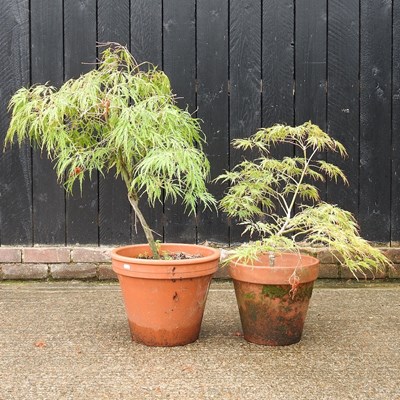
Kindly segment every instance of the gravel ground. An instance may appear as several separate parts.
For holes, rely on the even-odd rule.
[[[233,289],[230,283],[213,283],[210,291],[200,339],[194,344],[175,348],[151,348],[131,342],[118,285],[113,284],[67,283],[26,283],[0,284],[0,400],[97,399],[286,399],[400,399],[400,284],[344,288],[326,288],[319,286],[314,291],[302,341],[295,345],[278,348],[265,347],[248,343],[238,334],[241,328]]]

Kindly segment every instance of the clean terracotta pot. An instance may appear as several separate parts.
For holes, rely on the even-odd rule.
[[[112,251],[112,261],[113,269],[118,276],[124,300],[132,338],[135,341],[151,346],[172,346],[183,345],[193,342],[198,339],[208,291],[212,276],[217,271],[220,254],[218,250],[204,246],[185,244],[161,244],[161,251],[176,253],[202,254],[201,258],[182,260],[163,260],[143,259],[135,258],[142,254],[152,254],[148,245],[134,245],[117,248]]]
[[[247,341],[262,345],[279,346],[294,344],[300,341],[311,295],[314,281],[317,279],[319,270],[319,260],[310,256],[287,253],[276,254],[274,267],[269,266],[269,255],[261,256],[260,260],[251,265],[232,262],[229,267],[229,272],[234,282],[235,290],[244,336]]]

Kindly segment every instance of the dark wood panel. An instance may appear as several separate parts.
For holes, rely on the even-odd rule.
[[[138,62],[148,62],[152,63],[162,69],[162,0],[138,0],[131,2],[131,51],[133,55]],[[147,196],[144,194],[140,200],[140,206],[146,220],[155,233],[155,238],[162,241],[164,236],[163,219],[163,204],[157,203],[154,208],[147,205]],[[133,221],[132,238],[133,242],[138,243],[147,242],[143,230],[136,223],[134,214]]]
[[[344,171],[349,181],[349,186],[328,181],[327,188],[327,195],[328,201],[338,205],[350,211],[354,214],[358,215],[358,203],[359,195],[358,190],[359,168],[359,0],[350,0],[344,3],[340,0],[329,0],[328,5],[328,105],[327,111],[328,115],[328,132],[335,138],[343,143],[348,151],[349,157],[343,161],[338,155],[328,154],[328,161],[339,165]]]
[[[263,126],[270,126],[277,123],[284,123],[292,125],[294,121],[294,98],[293,94],[294,82],[294,7],[293,0],[268,0],[263,2],[262,58],[263,101],[262,120]]]
[[[230,4],[230,139],[251,136],[261,125],[261,39],[262,35],[261,28],[261,0],[232,0]],[[243,228],[238,226],[235,221],[231,221],[230,238],[231,243],[240,241]],[[243,159],[241,152],[230,150],[230,167],[232,168]]]
[[[136,0],[131,2],[131,50],[133,55],[139,62],[148,61],[162,68],[162,0]]]
[[[9,121],[6,107],[10,97],[20,86],[32,83],[49,81],[58,86],[65,80],[95,67],[81,62],[96,62],[96,41],[114,41],[129,45],[137,61],[147,60],[164,68],[170,78],[180,105],[198,113],[209,143],[206,149],[212,165],[212,177],[240,161],[242,155],[231,150],[228,144],[231,139],[250,135],[260,127],[280,122],[300,124],[310,119],[344,143],[349,152],[349,159],[342,161],[328,154],[328,161],[337,162],[343,167],[350,180],[351,187],[327,183],[327,199],[357,214],[365,237],[379,242],[400,241],[400,164],[399,160],[400,144],[400,9],[398,3],[389,1],[329,0],[188,0],[124,0],[112,3],[101,0],[19,0],[11,1],[0,0],[0,140],[4,137]],[[112,244],[145,241],[139,227],[136,234],[124,186],[110,178],[85,182],[82,198],[78,190],[65,201],[63,189],[58,186],[51,164],[42,156],[25,145],[0,154],[0,244]],[[183,206],[166,204],[164,214],[162,204],[152,211],[142,200],[147,219],[156,232],[164,234],[167,241],[194,242],[198,239],[222,242],[233,241],[244,240],[234,222],[229,226],[223,215],[208,212],[196,218],[183,216]],[[209,187],[217,197],[221,197],[223,188],[216,185]],[[275,155],[292,154],[287,147]]]
[[[93,68],[96,61],[96,0],[82,0],[78,2],[71,0],[64,0],[64,27],[65,59],[65,79],[75,78]],[[90,182],[87,177],[83,185],[82,196],[80,193],[79,186],[75,187],[73,196],[67,196],[66,211],[66,222],[67,244],[98,244],[98,179],[95,174]]]
[[[63,84],[63,7],[62,0],[31,0],[31,75],[32,83],[43,83],[48,82],[52,85],[58,87]],[[63,188],[58,184],[53,164],[47,159],[46,154],[41,154],[39,150],[34,150],[32,157],[33,213],[33,228],[34,242],[40,244],[65,244],[65,194]]]
[[[392,15],[391,2],[380,0],[372,2],[361,2],[361,71],[360,82],[361,86],[360,101],[360,122],[361,126],[360,145],[360,196],[359,213],[362,232],[367,239],[388,242],[390,238],[390,185],[391,123],[391,43],[392,29],[391,22]]]
[[[97,0],[97,39],[99,43],[111,42],[115,42],[125,46],[129,46],[130,32],[130,7],[129,0],[120,0],[117,2],[112,2],[105,0]]]
[[[262,44],[262,78],[263,84],[262,107],[262,126],[267,127],[279,123],[293,125],[294,121],[294,33],[294,0],[268,0],[263,2],[263,21]],[[293,154],[293,146],[285,145],[273,150],[273,155],[276,157],[288,156]]]
[[[195,79],[196,79],[196,45],[195,0],[164,0],[163,7],[163,67],[165,72],[169,76],[174,93],[179,97],[178,102],[180,107],[185,108],[188,106],[190,111],[194,112],[196,108]],[[165,220],[164,225],[164,238],[166,242],[181,242],[192,243],[196,242],[196,222],[193,216],[189,217],[184,214],[184,206],[179,202],[172,205],[170,201],[166,201],[164,207]]]
[[[131,217],[130,206],[127,196],[127,190],[122,180],[114,178],[115,171],[113,170],[105,177],[99,176],[99,232],[100,244],[108,245],[113,244],[125,244],[130,243],[131,237],[130,225]],[[110,42],[116,42],[126,46],[129,45],[130,37],[129,21],[130,17],[129,10],[129,0],[121,0],[117,2],[112,2],[104,0],[98,0],[97,5],[98,9],[97,14],[98,18],[97,25],[98,36],[97,40],[101,43]],[[100,54],[104,47],[100,47],[98,51]]]
[[[392,177],[391,186],[392,190],[391,205],[391,241],[399,243],[400,241],[400,6],[399,2],[393,2],[393,47],[392,51],[393,57],[392,69],[393,73],[392,122],[392,151],[391,155],[392,161]]]
[[[262,101],[262,126],[267,127],[280,123],[290,125],[294,125],[294,51],[295,45],[294,41],[295,17],[294,8],[294,0],[269,0],[263,2],[262,17],[262,82],[263,86]],[[287,144],[283,144],[271,149],[271,155],[279,159],[294,154],[294,146]],[[277,213],[283,215],[285,211],[277,209]]]
[[[28,143],[19,149],[17,145],[5,152],[0,149],[0,222],[1,244],[5,245],[18,244],[32,244],[32,187],[31,164],[31,151]],[[29,0],[10,1],[6,0],[0,0],[0,117],[0,142],[2,148],[4,137],[9,125],[9,116],[7,112],[7,105],[14,92],[21,87],[29,84],[30,72],[29,25]]]
[[[327,17],[326,0],[296,0],[295,65],[296,88],[295,97],[295,120],[296,124],[301,124],[309,120],[318,125],[324,130],[326,127],[326,29]]]
[[[207,143],[205,150],[211,164],[211,176],[214,178],[229,168],[229,138],[228,129],[229,119],[228,108],[229,102],[227,90],[228,86],[228,67],[227,63],[228,55],[228,13],[229,9],[228,0],[204,0],[197,3],[197,69],[198,91],[197,95],[198,117],[203,120],[202,127],[206,135]],[[198,226],[198,238],[199,242],[208,241],[225,243],[229,242],[229,232],[225,215],[221,212],[217,215],[215,211],[207,210],[199,213]],[[222,198],[225,187],[219,184],[210,184],[209,188],[211,192],[218,200]]]
[[[299,0],[295,2],[296,7],[295,36],[296,40],[295,45],[295,77],[296,81],[295,92],[295,123],[298,125],[310,120],[324,130],[327,128],[326,120],[327,114],[326,100],[327,78],[326,50],[327,40],[327,4],[326,0]],[[316,183],[321,199],[326,200],[326,183]],[[317,158],[326,159],[326,154],[318,154]]]

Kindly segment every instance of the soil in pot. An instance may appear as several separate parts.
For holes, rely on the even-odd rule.
[[[171,346],[184,345],[198,340],[208,291],[212,276],[218,268],[219,256],[219,250],[203,246],[174,244],[163,244],[161,248],[169,253],[201,254],[201,258],[157,260],[136,258],[141,254],[149,251],[148,245],[138,245],[128,246],[116,249],[112,251],[113,268],[118,276],[125,304],[132,340],[151,346]]]
[[[200,254],[193,254],[181,252],[177,253],[165,253],[161,254],[160,259],[165,260],[184,260],[200,258],[203,256]],[[137,258],[142,259],[154,259],[153,256],[148,253],[144,253],[146,254],[139,254]]]

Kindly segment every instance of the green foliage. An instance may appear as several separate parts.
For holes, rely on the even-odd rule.
[[[318,190],[311,182],[324,181],[326,177],[349,184],[342,170],[335,165],[315,158],[317,152],[330,151],[338,153],[344,158],[347,154],[342,144],[332,138],[311,122],[307,122],[302,125],[295,127],[280,125],[262,129],[248,139],[240,139],[233,142],[234,147],[242,150],[255,149],[261,156],[253,161],[246,160],[237,165],[234,169],[219,176],[217,180],[231,184],[225,196],[220,202],[220,208],[230,216],[237,218],[245,227],[244,231],[261,238],[238,248],[230,259],[243,260],[250,263],[262,253],[281,251],[301,251],[299,239],[305,244],[317,246],[324,245],[329,247],[342,265],[348,266],[353,273],[365,270],[380,270],[390,263],[382,253],[360,237],[357,223],[351,213],[321,201]],[[271,147],[287,142],[296,147],[301,155],[296,157],[285,157],[279,160],[270,156]]]
[[[198,119],[176,105],[168,77],[154,66],[147,63],[138,65],[125,47],[115,44],[103,51],[98,68],[64,83],[59,90],[46,84],[18,90],[11,99],[9,106],[12,116],[5,142],[11,144],[16,140],[20,144],[27,138],[33,146],[40,148],[50,159],[55,161],[55,168],[59,181],[64,183],[67,191],[71,192],[75,182],[79,182],[82,190],[82,183],[86,175],[91,176],[95,170],[104,174],[114,167],[116,172],[125,182],[131,200],[137,201],[143,193],[147,193],[150,205],[169,197],[174,202],[181,198],[189,213],[194,212],[199,201],[206,207],[213,206],[216,200],[207,192],[205,182],[209,175],[210,165],[202,149],[204,141]]]

